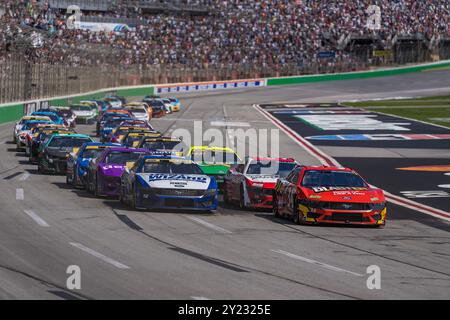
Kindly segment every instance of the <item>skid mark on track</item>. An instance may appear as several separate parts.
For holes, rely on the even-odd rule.
[[[83,294],[76,292],[69,292],[69,290],[68,289],[57,284],[38,277],[26,272],[20,270],[16,268],[11,267],[4,265],[0,265],[0,269],[24,276],[25,277],[40,283],[48,287],[52,287],[60,290],[57,292],[63,292],[68,295],[75,297],[79,299],[91,300],[95,300],[93,298]],[[49,290],[50,294],[55,292],[52,292]]]
[[[422,270],[450,277],[450,273],[448,273],[421,266],[384,255],[360,248],[347,244],[321,236],[315,235],[311,233],[295,228],[280,221],[279,224],[285,227],[295,231],[304,235],[307,235],[324,241],[355,250],[374,256],[379,257],[383,259],[395,262],[412,267]],[[281,219],[276,219],[279,221]]]
[[[194,258],[198,258],[202,261],[210,263],[235,272],[245,272],[249,273],[253,272],[299,285],[312,289],[350,299],[361,300],[359,297],[354,296],[305,283],[266,271],[250,267],[244,266],[216,258],[210,257],[175,245],[150,234],[145,231],[138,225],[131,220],[128,216],[118,213],[116,209],[111,209],[114,214],[119,220],[123,222],[133,230],[138,232],[146,237],[155,241],[163,245],[168,249],[178,253],[188,255]],[[237,271],[242,270],[244,271]]]

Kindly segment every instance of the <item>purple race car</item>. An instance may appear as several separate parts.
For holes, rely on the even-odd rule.
[[[96,158],[90,161],[85,182],[86,191],[87,190],[97,196],[118,196],[122,173],[127,164],[130,164],[136,161],[140,156],[149,152],[147,149],[139,149],[119,147],[105,148],[102,153]]]

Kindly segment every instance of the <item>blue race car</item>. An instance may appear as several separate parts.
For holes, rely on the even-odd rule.
[[[52,111],[36,111],[31,114],[31,116],[45,116],[49,117],[52,121],[54,123],[60,125],[66,125],[64,118],[60,117],[56,112]]]
[[[119,199],[124,204],[128,205],[134,209],[174,209],[197,210],[209,211],[216,210],[218,205],[218,187],[215,179],[204,174],[198,165],[190,160],[180,157],[168,155],[146,155],[141,157],[133,164],[128,164],[121,177],[121,182]]]
[[[104,144],[96,142],[89,142],[82,145],[79,150],[70,154],[67,162],[66,183],[70,185],[75,188],[82,187],[85,185],[84,180],[86,178],[87,172],[89,165],[90,160],[96,158],[102,151],[104,149],[109,147],[120,146],[119,144],[109,143]]]
[[[123,121],[130,120],[131,118],[132,117],[126,114],[121,114],[117,115],[105,114],[102,118],[98,123],[98,127],[97,134],[100,138],[100,140],[104,141],[107,137],[113,130],[115,128],[120,125]]]

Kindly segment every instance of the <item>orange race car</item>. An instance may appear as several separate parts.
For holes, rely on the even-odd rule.
[[[381,189],[373,188],[366,182],[352,169],[322,166],[316,167],[300,166],[292,170],[287,177],[278,179],[274,192],[273,209],[275,215],[289,218],[299,224],[318,224],[322,223],[337,224],[347,224],[381,226],[385,226],[387,213],[385,196]]]

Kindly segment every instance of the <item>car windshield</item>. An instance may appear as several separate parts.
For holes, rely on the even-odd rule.
[[[40,124],[43,124],[47,122],[35,122],[33,123],[27,123],[22,126],[21,130],[30,130],[36,127]]]
[[[103,150],[99,148],[96,149],[85,149],[82,155],[82,158],[88,158],[92,159],[97,157],[100,153]]]
[[[112,120],[108,120],[104,125],[104,127],[109,128],[117,127],[119,125],[125,120],[123,119],[114,119]]]
[[[142,169],[142,173],[155,173],[178,174],[199,174],[197,175],[203,174],[202,170],[196,164],[189,162],[177,162],[166,160],[153,160],[151,161],[147,160],[144,165]]]
[[[274,175],[282,177],[286,177],[295,167],[297,165],[293,162],[283,162],[271,160],[266,161],[252,161],[249,166],[247,170],[246,174],[255,175]]]
[[[364,181],[360,176],[356,174],[351,172],[335,171],[328,171],[313,170],[309,171],[306,171],[304,176],[302,180],[302,186],[309,187],[368,187]]]
[[[75,137],[54,137],[49,144],[48,147],[60,148],[71,147],[81,147],[84,143],[89,142],[91,142],[91,140],[87,138]]]
[[[142,148],[150,150],[173,150],[177,145],[181,143],[181,141],[164,141],[158,140],[160,141],[145,141],[143,144]]]
[[[146,113],[146,110],[143,108],[136,107],[128,109],[133,113]]]
[[[148,104],[153,107],[162,107],[164,106],[163,102],[156,100],[151,100],[153,101],[148,101]]]
[[[116,151],[111,151],[107,156],[105,160],[106,165],[107,164],[113,164],[124,165],[128,162],[132,162],[137,160],[143,153],[141,152],[136,152]]]
[[[46,114],[42,116],[46,116],[48,117],[53,121],[57,121],[59,118],[60,117],[55,114]]]
[[[212,164],[233,164],[238,163],[239,159],[235,153],[231,152],[221,151],[207,150],[199,151],[194,151],[191,155],[191,159],[196,162],[202,162]]]
[[[70,110],[63,109],[63,110],[58,111],[58,113],[64,117],[69,117],[73,115],[73,112]]]

